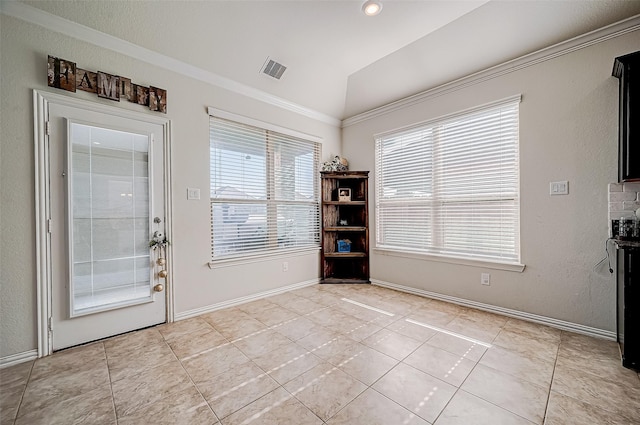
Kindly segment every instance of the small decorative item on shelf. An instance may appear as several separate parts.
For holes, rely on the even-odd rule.
[[[322,164],[322,171],[348,171],[348,162],[346,158],[342,158],[339,156],[335,156],[331,161],[327,161]]]
[[[338,252],[351,252],[351,241],[348,239],[337,240],[338,248]]]
[[[342,202],[347,202],[351,201],[351,189],[349,188],[339,188],[339,195],[338,200]]]
[[[340,219],[339,221],[339,225],[342,226],[348,226],[348,220],[344,219]]]

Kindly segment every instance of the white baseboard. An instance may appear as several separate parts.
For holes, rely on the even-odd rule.
[[[32,350],[7,356],[3,357],[0,357],[0,369],[12,366],[21,363],[29,361],[34,360],[38,357],[38,349]]]
[[[232,307],[260,299],[313,285],[319,283],[319,279],[312,279],[307,281],[302,282],[259,293],[214,304],[199,308],[178,313],[175,314],[175,321],[183,320],[221,309]]]
[[[615,332],[605,330],[547,317],[505,308],[437,293],[374,279],[370,279],[372,284],[412,294],[457,304],[466,307],[470,307],[527,321],[533,322],[567,331],[610,340],[616,340],[617,336]]]

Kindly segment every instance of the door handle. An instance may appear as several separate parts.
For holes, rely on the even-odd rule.
[[[153,238],[151,244],[154,250],[158,247],[160,247],[158,257],[155,262],[160,269],[157,274],[158,278],[164,279],[168,277],[168,272],[165,267],[167,262],[165,258],[162,256],[162,252],[168,242],[165,237],[163,233],[159,231],[154,231]],[[152,289],[156,292],[162,292],[165,286],[161,283],[157,283]],[[156,216],[156,224],[159,220]]]

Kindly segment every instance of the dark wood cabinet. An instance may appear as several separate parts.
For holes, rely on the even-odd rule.
[[[637,247],[626,247],[618,249],[617,301],[617,337],[620,348],[623,366],[634,369],[640,370],[640,243],[636,243]],[[630,246],[634,243],[626,243]]]
[[[321,258],[322,278],[321,283],[369,283],[369,238],[368,215],[368,171],[346,171],[344,172],[321,172],[322,196],[322,244]]]
[[[614,62],[613,75],[619,79],[619,181],[640,181],[640,51],[616,58]]]

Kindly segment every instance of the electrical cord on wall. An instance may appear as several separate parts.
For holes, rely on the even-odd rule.
[[[609,251],[608,248],[610,240],[611,242],[614,238],[609,237],[611,238],[606,239],[605,244],[605,248],[606,256],[594,266],[594,270],[596,270],[606,261],[608,266],[608,270],[612,275],[614,271],[612,267],[611,262]]]

